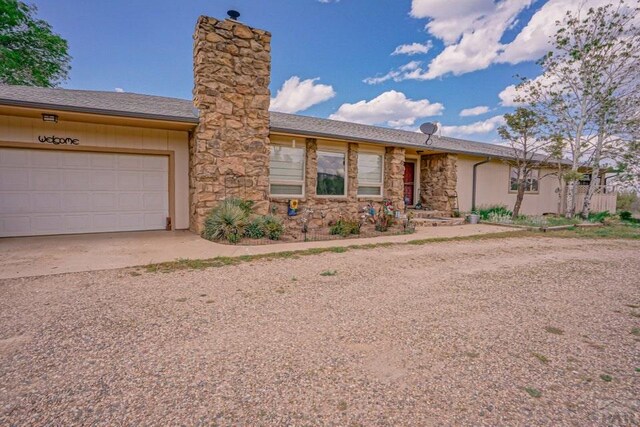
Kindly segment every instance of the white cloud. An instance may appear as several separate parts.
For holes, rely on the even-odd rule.
[[[555,34],[558,28],[555,21],[562,21],[568,9],[575,11],[582,4],[582,10],[586,11],[590,7],[597,7],[611,2],[611,0],[585,0],[581,1],[571,0],[550,0],[535,13],[527,24],[512,42],[503,46],[503,50],[496,62],[515,64],[521,62],[531,60],[537,60],[550,50],[549,38]]]
[[[493,131],[505,123],[504,116],[498,115],[483,121],[478,121],[467,125],[449,126],[442,126],[442,135],[447,136],[455,137],[466,136],[476,134],[485,134]]]
[[[410,56],[418,54],[426,54],[433,48],[433,44],[430,40],[423,44],[419,43],[406,44],[398,46],[392,53],[391,55],[408,55]]]
[[[428,99],[414,100],[408,98],[401,92],[392,90],[383,93],[377,97],[369,101],[363,100],[352,104],[346,103],[340,106],[336,112],[329,117],[330,119],[367,124],[387,125],[392,127],[401,128],[411,127],[417,119],[433,116],[441,115],[445,107],[440,103],[431,103]]]
[[[498,94],[498,96],[501,100],[500,105],[507,107],[515,107],[523,104],[515,102],[515,99],[517,95],[516,85],[509,85]]]
[[[114,90],[115,92],[122,93],[126,91],[122,88],[118,87],[117,87]]]
[[[301,81],[298,76],[293,76],[283,83],[283,85],[277,92],[275,98],[271,98],[270,110],[287,113],[296,113],[307,109],[315,105],[333,98],[336,94],[332,86],[314,83],[320,78],[309,79]]]
[[[474,30],[474,22],[481,18],[490,14],[495,10],[494,0],[466,0],[453,2],[450,0],[412,0],[411,16],[418,18],[426,18],[431,20],[426,26],[429,33],[443,41],[447,45],[455,43],[464,33]]]
[[[549,37],[557,31],[556,21],[562,21],[567,10],[575,10],[582,5],[583,11],[592,6],[598,6],[610,2],[610,0],[549,0],[539,8],[513,41],[504,45],[501,41],[506,31],[516,27],[520,13],[531,5],[537,0],[471,0],[457,1],[454,6],[452,0],[412,0],[411,17],[428,20],[425,27],[428,33],[444,43],[445,47],[430,63],[409,71],[395,69],[383,76],[369,78],[367,82],[373,84],[391,79],[395,81],[410,80],[431,80],[448,74],[459,75],[487,68],[494,63],[516,63],[538,59],[550,49]]]
[[[476,106],[478,107],[469,108],[461,110],[459,114],[462,117],[475,116],[484,114],[490,111],[490,108],[487,106]]]
[[[405,75],[415,70],[419,70],[422,63],[421,61],[412,61],[394,70],[393,70],[384,75],[380,76],[372,77],[368,77],[363,80],[364,83],[375,85],[392,79],[397,82],[405,79]]]

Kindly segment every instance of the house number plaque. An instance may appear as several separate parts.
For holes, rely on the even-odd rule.
[[[57,145],[79,145],[79,139],[74,138],[51,136],[38,136],[38,140],[42,143],[45,143]]]

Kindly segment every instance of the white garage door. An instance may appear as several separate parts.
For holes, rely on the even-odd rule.
[[[162,156],[27,149],[0,148],[0,237],[164,229],[169,212],[168,203],[168,157]]]

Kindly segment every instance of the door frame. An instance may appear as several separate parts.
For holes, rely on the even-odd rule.
[[[110,153],[121,154],[138,154],[145,155],[166,156],[168,161],[168,205],[169,211],[168,213],[171,225],[171,231],[175,231],[175,152],[171,150],[143,149],[116,147],[90,146],[47,145],[43,144],[3,141],[0,140],[0,148],[31,149],[78,152]]]
[[[414,205],[409,205],[406,207],[414,207],[417,199],[419,202],[420,193],[419,188],[420,182],[419,178],[420,174],[420,170],[419,166],[420,166],[419,156],[407,155],[406,154],[404,162],[407,163],[414,163],[414,193],[413,197]],[[403,183],[404,186],[404,180]]]

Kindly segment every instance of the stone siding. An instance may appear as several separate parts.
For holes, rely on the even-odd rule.
[[[404,173],[405,149],[400,147],[386,147],[384,163],[384,197],[390,200],[395,208],[403,210],[404,208]]]
[[[457,156],[453,154],[433,154],[421,156],[420,165],[420,199],[425,209],[430,210],[450,212],[455,210],[457,194],[456,190],[457,180]]]
[[[235,196],[254,201],[257,213],[266,213],[268,208],[269,136],[270,71],[271,65],[270,44],[271,36],[269,32],[252,28],[230,19],[222,21],[202,16],[198,20],[194,36],[194,103],[200,114],[200,122],[190,142],[190,173],[191,230],[201,232],[204,219],[211,208],[224,199]]]

